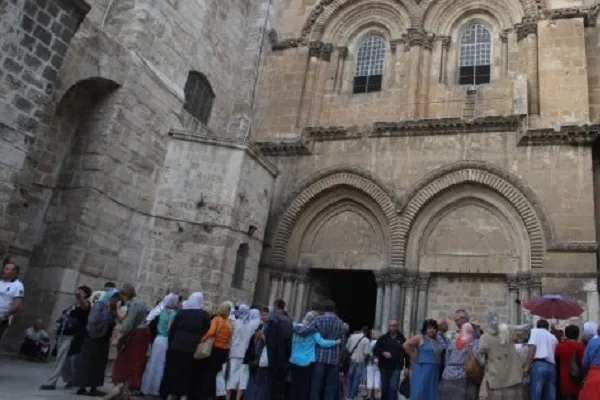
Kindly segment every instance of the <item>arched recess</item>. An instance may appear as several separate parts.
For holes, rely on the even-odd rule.
[[[487,0],[451,1],[443,0],[439,0],[428,7],[423,17],[423,27],[426,31],[441,35],[450,35],[454,26],[458,20],[465,16],[469,16],[477,12],[490,15],[497,20],[500,29],[507,29],[511,27],[522,20],[523,16],[527,14],[520,0],[496,0],[492,2]]]
[[[323,1],[313,9],[303,28],[302,38],[313,40],[320,40],[328,42],[339,43],[344,41],[344,35],[349,35],[357,29],[356,24],[363,25],[376,22],[387,27],[394,38],[399,38],[404,30],[411,25],[408,9],[401,1],[393,0],[377,0],[373,1],[355,0]]]
[[[304,235],[302,227],[308,227],[318,214],[325,217],[321,220],[328,220],[327,216],[332,216],[341,209],[347,210],[351,209],[356,213],[365,217],[367,221],[373,225],[378,221],[380,236],[385,238],[386,260],[389,266],[398,266],[399,255],[395,249],[399,249],[399,221],[395,209],[396,202],[392,190],[388,188],[370,173],[356,167],[341,166],[329,168],[306,179],[299,185],[300,189],[291,194],[278,219],[278,223],[272,240],[271,264],[285,266],[301,248],[302,243],[300,238]]]
[[[465,161],[443,167],[433,172],[418,183],[406,194],[400,222],[401,238],[401,262],[403,266],[407,266],[407,253],[409,240],[418,217],[430,202],[451,191],[468,185],[482,187],[499,195],[516,211],[518,218],[525,228],[529,245],[529,268],[539,268],[543,266],[545,255],[546,244],[552,242],[552,234],[549,223],[545,217],[540,205],[532,191],[516,177],[502,169],[483,162]],[[503,215],[508,216],[508,211],[504,211]]]

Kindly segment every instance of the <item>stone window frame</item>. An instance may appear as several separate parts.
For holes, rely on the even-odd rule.
[[[368,24],[370,25],[360,27],[353,34],[349,36],[346,43],[341,43],[342,46],[346,46],[348,50],[344,60],[343,77],[340,94],[349,96],[366,95],[378,95],[385,91],[390,85],[392,81],[391,71],[393,71],[394,58],[391,49],[390,42],[392,38],[390,33],[387,28],[378,24]],[[353,88],[357,59],[357,55],[360,45],[365,38],[374,35],[380,36],[385,40],[386,44],[385,58],[382,79],[381,91],[353,94]]]
[[[353,93],[357,94],[381,91],[383,83],[383,78],[385,71],[385,67],[387,48],[387,42],[383,36],[374,33],[367,35],[363,35],[357,48],[354,72]],[[381,76],[378,90],[369,90],[369,77]],[[365,91],[356,92],[357,83],[355,79],[361,77],[366,77]],[[361,52],[365,47],[368,51],[367,57],[361,57]],[[358,73],[366,69],[366,74]]]
[[[503,56],[500,35],[502,31],[497,21],[491,15],[481,12],[457,20],[451,30],[450,35],[452,38],[451,44],[448,50],[446,76],[449,77],[449,85],[467,89],[475,87],[480,87],[488,85],[492,85],[499,81],[502,76]],[[491,59],[490,72],[491,75],[489,83],[468,85],[460,85],[459,82],[460,73],[459,68],[461,46],[460,42],[463,35],[469,27],[476,24],[482,25],[489,30],[491,37],[490,55]]]
[[[239,289],[243,289],[243,285],[246,267],[246,263],[248,258],[250,249],[248,243],[242,242],[238,247],[234,266],[234,270],[232,276],[231,287]]]
[[[490,82],[491,80],[492,56],[492,33],[485,24],[476,23],[472,23],[465,26],[465,28],[457,41],[458,51],[458,67],[459,79],[458,83],[460,84],[461,74],[460,69],[463,68],[463,51],[466,50],[471,52],[471,54],[465,54],[465,58],[470,58],[471,64],[465,67],[473,67],[476,73],[478,67],[484,67],[486,66],[490,68]],[[465,36],[470,30],[475,37],[474,43],[462,43]],[[486,34],[488,40],[480,42],[478,39],[478,34],[479,32]],[[487,59],[487,64],[477,64],[477,61],[482,59]],[[481,48],[481,46],[488,46],[487,51]],[[467,83],[467,85],[480,85],[477,83]],[[477,79],[477,73],[471,77]],[[481,84],[490,83],[488,82],[483,82]]]
[[[199,121],[205,125],[208,125],[215,98],[215,93],[206,75],[198,71],[189,71],[184,88],[184,92],[185,100],[183,109]]]

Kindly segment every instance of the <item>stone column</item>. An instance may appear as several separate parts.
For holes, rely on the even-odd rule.
[[[336,72],[334,86],[333,91],[339,94],[342,90],[344,79],[344,72],[345,63],[348,52],[348,47],[342,46],[337,48],[337,59]]]
[[[530,285],[530,274],[523,274],[518,276],[519,293],[519,297],[521,302],[521,319],[520,323],[524,323],[529,320],[530,313],[525,307],[526,303],[530,300],[530,290],[529,292]]]
[[[424,321],[426,317],[427,309],[427,298],[429,279],[429,274],[423,272],[418,278],[418,288],[417,307],[416,320],[414,325],[414,329],[419,329]]]
[[[382,311],[383,305],[383,275],[381,271],[374,271],[375,278],[377,287],[376,304],[374,326],[374,330],[381,330]]]
[[[539,114],[539,92],[538,69],[538,46],[537,25],[537,21],[535,17],[525,17],[522,22],[516,25],[517,39],[519,41],[523,41],[526,54],[526,61],[527,65],[526,69],[528,81],[528,101],[529,114],[535,115]]]
[[[538,297],[542,295],[542,285],[541,276],[538,274],[532,274],[530,278],[530,294],[532,299]]]
[[[300,270],[298,274],[297,281],[297,289],[296,294],[295,309],[293,314],[296,321],[301,321],[303,317],[305,305],[305,298],[306,284],[308,280],[308,270]]]
[[[407,118],[416,118],[418,113],[418,108],[420,76],[421,56],[422,50],[421,46],[411,46],[409,49],[409,68],[408,79],[407,102]]]
[[[413,312],[413,299],[416,281],[416,278],[412,276],[407,276],[404,281],[405,289],[404,313],[403,318],[403,331],[404,335],[408,337],[410,335],[412,327],[411,325]]]
[[[283,299],[287,305],[290,303],[293,280],[292,275],[288,274],[290,273],[285,273],[283,279],[284,284],[283,295]]]
[[[382,333],[387,332],[388,328],[388,323],[390,319],[391,311],[391,298],[392,284],[390,272],[388,271],[384,272],[383,280],[384,282],[382,315],[381,328]]]
[[[426,36],[423,42],[422,59],[420,67],[420,80],[418,98],[418,112],[417,116],[420,118],[426,118],[428,111],[428,102],[430,70],[431,59],[433,44],[433,36]]]
[[[286,302],[286,310],[288,311],[290,318],[294,319],[294,314],[296,301],[297,291],[297,286],[298,278],[296,274],[292,274],[290,278],[291,280],[291,291],[290,298],[289,302]]]
[[[270,274],[270,281],[271,279],[270,287],[270,292],[269,296],[268,305],[272,306],[277,299],[279,293],[279,289],[281,285],[281,280],[282,274],[278,271],[274,271],[272,270]]]
[[[519,284],[518,279],[516,275],[507,275],[508,287],[508,304],[509,320],[509,324],[515,325],[519,323],[519,307],[516,300],[519,300]]]
[[[596,279],[594,279],[584,283],[583,289],[586,293],[586,306],[588,315],[587,320],[592,321],[600,321],[600,297],[597,288],[597,284]]]
[[[445,84],[447,83],[447,62],[448,54],[451,42],[451,36],[445,36],[442,40],[442,44],[441,48],[442,48],[440,68],[439,82]]]
[[[508,74],[508,34],[507,30],[505,30],[500,33],[499,37],[502,44],[502,72],[501,76],[505,78]]]
[[[400,285],[402,281],[402,271],[394,271],[391,276],[392,287],[391,302],[391,306],[390,319],[396,319],[400,322],[401,307],[400,300]]]

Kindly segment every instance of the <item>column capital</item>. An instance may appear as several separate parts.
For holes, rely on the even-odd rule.
[[[403,271],[400,269],[396,269],[394,268],[390,274],[390,278],[393,284],[397,284],[401,285],[403,282],[405,278]]]
[[[428,273],[420,273],[418,277],[417,278],[418,285],[420,290],[426,290],[428,286],[430,277],[430,274]]]
[[[542,278],[540,274],[531,274],[530,276],[529,285],[530,283],[530,288],[540,288],[541,290],[542,284]]]
[[[348,51],[348,47],[344,46],[339,46],[341,47],[337,47],[338,56],[340,59],[344,59],[347,57]]]
[[[309,57],[314,57],[318,59],[326,61],[330,61],[333,50],[333,45],[330,43],[325,43],[321,41],[313,41],[309,43]]]
[[[448,50],[450,48],[451,42],[451,36],[440,36],[442,45],[442,47],[444,50]]]
[[[382,270],[376,270],[378,271],[373,271],[373,272],[377,286],[377,287],[381,287],[385,284],[385,280],[384,273]]]
[[[308,282],[309,279],[310,269],[306,268],[298,268],[296,271],[296,275],[295,277],[299,284],[300,283],[304,283]]]
[[[583,283],[583,291],[587,293],[596,292],[598,291],[596,279],[594,279]]]
[[[419,46],[431,50],[432,43],[435,35],[427,33],[422,27],[417,28],[411,27],[407,29],[407,32],[402,35],[402,40],[405,45],[405,49],[415,46]]]
[[[536,17],[528,16],[522,18],[522,22],[515,24],[514,28],[517,34],[517,41],[521,41],[530,35],[537,35],[537,28],[538,22]]]
[[[280,280],[283,278],[283,273],[281,270],[271,269],[270,271],[270,275],[271,279],[275,279]]]
[[[508,33],[511,31],[507,29],[504,30],[499,33],[499,37],[502,43],[507,43],[508,41]]]
[[[519,280],[517,275],[507,275],[508,287],[509,291],[517,291],[519,288]]]
[[[530,273],[520,273],[517,275],[517,279],[519,287],[524,288],[528,288],[530,287],[531,277]]]
[[[403,43],[405,43],[403,38],[396,38],[398,39],[394,39],[390,40],[390,48],[392,53],[396,53],[398,47],[405,44]]]

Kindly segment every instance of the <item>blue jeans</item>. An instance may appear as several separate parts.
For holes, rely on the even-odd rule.
[[[315,363],[314,366],[311,381],[311,385],[310,400],[334,400],[338,397],[339,369],[339,365],[334,365],[319,363]]]
[[[365,366],[364,363],[357,363],[351,360],[350,364],[346,384],[348,393],[347,395],[348,399],[355,399],[357,395],[361,379],[363,375]]]
[[[395,369],[380,369],[381,381],[381,400],[396,400],[398,397],[399,382],[401,374],[401,368]]]
[[[530,400],[556,400],[556,366],[551,363],[543,361],[534,361],[532,365],[530,388]]]

